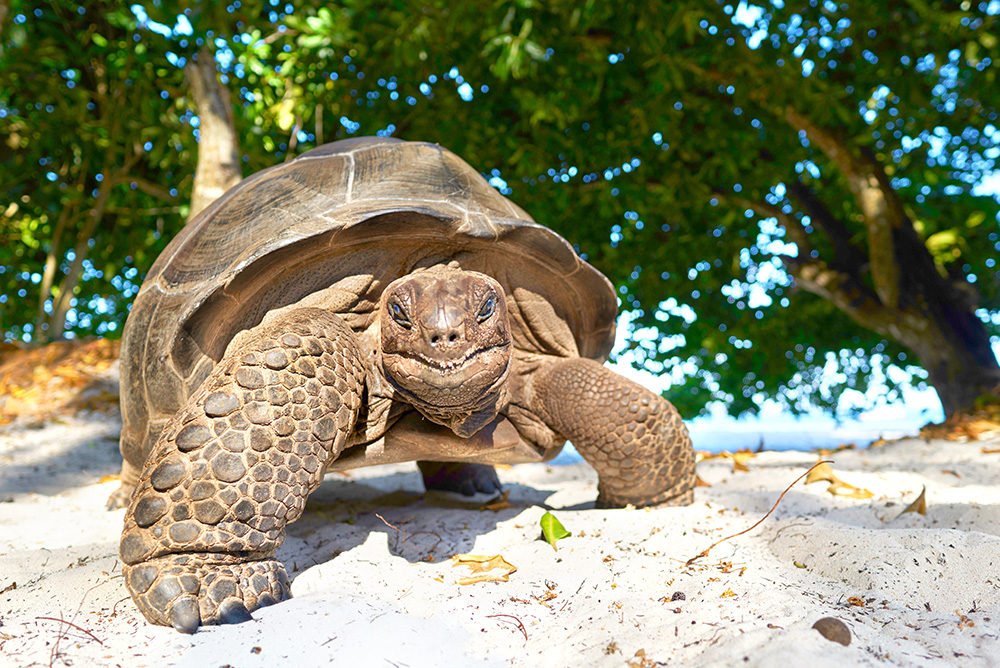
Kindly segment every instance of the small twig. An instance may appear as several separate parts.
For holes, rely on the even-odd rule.
[[[431,531],[419,531],[408,535],[404,538],[402,542],[404,543],[411,537],[423,534],[427,534],[435,536],[437,538],[437,542],[430,548],[430,552],[433,552],[443,539],[440,535],[435,532]]]
[[[58,622],[79,630],[87,635],[102,646],[103,646],[103,642],[90,631],[67,620],[58,618],[39,616],[35,620],[44,620]]]
[[[117,608],[118,604],[119,604],[130,599],[132,597],[128,596],[127,596],[115,602],[113,606],[111,616],[114,617],[117,613]]]
[[[375,513],[375,516],[379,519],[385,524],[389,527],[394,529],[403,534],[405,539],[409,534],[405,531],[394,525],[390,523],[382,517],[379,513]]]
[[[63,626],[60,626],[58,631],[56,640],[50,653],[50,668],[54,665],[55,661],[60,655],[60,648],[61,640],[65,637],[65,630]],[[103,642],[101,641],[89,631],[71,622],[61,618],[43,617],[36,617],[36,620],[44,620],[57,621],[70,627],[75,628],[85,633],[102,646]],[[98,583],[85,591],[75,612],[72,619],[76,619],[88,594],[105,583]]]
[[[731,539],[750,532],[762,523],[772,514],[788,491],[797,483],[805,477],[816,468],[823,464],[834,463],[828,460],[824,460],[816,463],[794,481],[783,491],[769,511],[758,521],[748,528],[735,534],[726,537],[714,543],[697,555],[686,562],[684,567],[689,567],[692,563],[701,558],[707,556],[712,549],[722,543]]]
[[[405,542],[408,537],[409,537],[409,533],[390,523],[386,520],[379,514],[375,512],[375,516],[383,522],[387,526],[394,529],[401,534],[402,534],[403,538],[402,542]],[[397,534],[395,542],[392,549],[398,550],[400,542],[399,535]]]
[[[506,614],[498,614],[494,615],[487,615],[487,617],[494,618],[509,618],[514,620],[517,624],[517,628],[521,631],[526,641],[528,640],[528,635],[524,626],[520,619],[515,616]]]

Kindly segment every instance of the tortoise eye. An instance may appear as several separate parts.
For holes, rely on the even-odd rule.
[[[492,316],[495,310],[495,303],[496,301],[495,296],[490,295],[486,300],[481,307],[477,317],[479,322],[483,322]]]
[[[392,317],[395,322],[406,329],[411,329],[412,324],[401,305],[397,301],[390,304],[390,312]]]

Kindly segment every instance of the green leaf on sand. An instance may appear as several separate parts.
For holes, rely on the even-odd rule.
[[[540,523],[543,535],[546,541],[557,551],[556,541],[572,535],[559,521],[555,516],[547,511],[541,518]]]

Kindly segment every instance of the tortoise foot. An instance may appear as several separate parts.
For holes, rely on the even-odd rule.
[[[109,497],[106,503],[106,510],[112,510],[127,507],[138,483],[141,471],[125,460],[122,467],[119,477],[120,486]]]
[[[134,486],[127,486],[123,485],[110,494],[106,504],[106,510],[114,510],[128,506],[135,488]]]
[[[284,567],[276,559],[266,559],[237,563],[219,563],[219,556],[214,554],[191,553],[157,558],[124,569],[125,582],[138,608],[148,620],[157,624],[170,626],[183,633],[194,633],[201,625],[235,624],[251,620],[251,611],[291,598],[289,581]]]
[[[439,491],[460,493],[465,496],[474,496],[478,494],[496,495],[502,492],[502,488],[494,468],[489,465],[470,463],[438,462],[419,461],[418,466],[423,476],[425,489]]]
[[[595,504],[596,509],[609,509],[622,508],[628,505],[639,507],[666,506],[683,506],[690,505],[694,499],[692,487],[687,480],[683,480],[675,486],[653,496],[644,495],[639,497],[629,495],[615,494],[607,490],[601,490]]]

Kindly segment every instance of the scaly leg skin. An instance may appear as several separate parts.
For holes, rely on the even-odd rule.
[[[184,408],[166,426],[147,461],[126,514],[120,549],[126,586],[146,620],[192,634],[202,624],[236,623],[250,619],[250,611],[289,598],[289,582],[283,566],[272,557],[284,538],[284,527],[301,516],[307,497],[322,481],[326,462],[338,456],[357,419],[364,379],[363,359],[355,335],[340,318],[320,309],[298,309],[249,331],[236,350],[230,350]]]
[[[692,503],[695,478],[693,448],[686,428],[673,405],[644,387],[626,379],[593,360],[577,358],[553,362],[536,381],[532,407],[550,427],[571,441],[583,458],[595,468],[599,475],[597,508],[661,505],[686,505]]]

